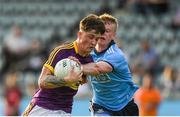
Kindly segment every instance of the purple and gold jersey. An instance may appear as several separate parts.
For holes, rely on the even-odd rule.
[[[74,84],[70,86],[65,86],[53,89],[39,89],[35,94],[33,97],[32,102],[41,107],[52,110],[62,110],[68,113],[71,113],[73,100],[73,96],[77,93],[78,88],[78,84]],[[62,59],[70,57],[68,56],[73,56],[77,58],[81,63],[81,64],[85,64],[93,61],[92,57],[90,55],[86,57],[83,57],[78,54],[78,51],[76,42],[71,43],[65,44],[55,48],[51,53],[47,61],[44,65],[44,67],[47,67],[53,74],[54,72],[54,68],[57,62],[61,60]]]

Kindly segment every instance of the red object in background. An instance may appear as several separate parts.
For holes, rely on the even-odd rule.
[[[5,93],[5,99],[6,103],[5,110],[5,115],[8,116],[18,116],[19,114],[19,108],[22,94],[21,93],[20,89],[17,87],[13,87],[11,88],[6,88]]]

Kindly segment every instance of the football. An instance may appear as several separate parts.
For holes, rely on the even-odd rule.
[[[57,62],[56,66],[55,64],[54,74],[55,76],[65,78],[63,77],[67,76],[71,68],[74,66],[74,71],[77,72],[81,72],[82,70],[80,65],[75,61],[68,58],[64,58],[66,59],[63,59]]]

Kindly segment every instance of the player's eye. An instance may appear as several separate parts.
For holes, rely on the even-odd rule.
[[[112,32],[110,30],[106,30],[107,33]]]
[[[94,35],[88,35],[89,40],[90,39],[93,39],[94,37]]]
[[[97,42],[100,38],[101,37],[96,37],[95,39]]]

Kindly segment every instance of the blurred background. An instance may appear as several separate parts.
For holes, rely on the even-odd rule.
[[[117,18],[119,23],[119,27],[116,40],[119,46],[125,53],[129,63],[132,73],[134,82],[141,88],[153,86],[157,93],[151,95],[150,99],[146,93],[147,99],[142,99],[138,96],[140,92],[137,92],[135,98],[137,102],[142,101],[148,105],[152,105],[152,100],[156,100],[158,103],[154,108],[159,113],[156,115],[180,115],[180,32],[180,0],[0,0],[0,116],[7,115],[18,115],[23,112],[37,88],[38,88],[37,83],[42,66],[46,60],[51,50],[58,45],[68,40],[75,40],[78,29],[79,22],[82,18],[91,13],[99,14],[106,13],[111,14]],[[75,97],[72,115],[87,116],[91,114],[88,109],[91,96],[91,87],[88,83],[84,85],[80,86],[78,93]]]

